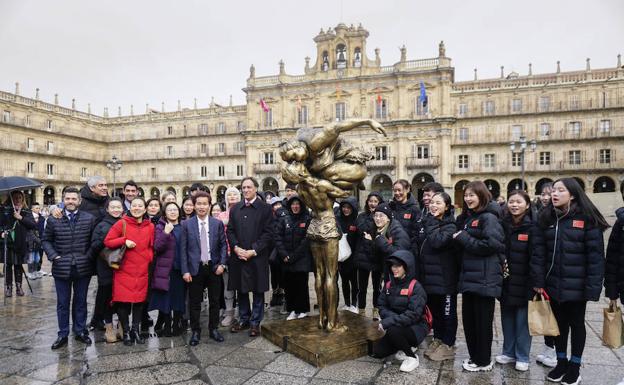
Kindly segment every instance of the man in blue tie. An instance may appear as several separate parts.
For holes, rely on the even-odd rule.
[[[189,344],[195,347],[199,342],[201,337],[200,316],[204,288],[208,287],[209,313],[209,337],[218,342],[222,342],[224,339],[217,329],[219,321],[219,306],[222,283],[221,276],[224,272],[227,255],[227,246],[223,223],[209,215],[210,209],[210,195],[203,191],[198,191],[192,198],[196,215],[182,223],[181,244],[181,270],[184,280],[189,286],[189,305],[192,334]]]

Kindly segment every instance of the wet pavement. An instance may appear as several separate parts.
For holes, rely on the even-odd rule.
[[[548,369],[535,363],[535,355],[542,350],[542,337],[534,337],[531,356],[533,361],[528,372],[517,372],[512,365],[496,365],[492,372],[475,374],[462,371],[460,362],[468,356],[460,321],[457,357],[453,362],[437,363],[423,357],[422,353],[429,339],[419,348],[420,368],[409,374],[399,372],[397,362],[387,366],[380,360],[365,357],[318,369],[287,353],[282,353],[278,347],[261,338],[251,339],[246,333],[232,334],[222,329],[226,341],[219,344],[204,336],[199,346],[191,347],[187,344],[188,335],[169,338],[150,337],[144,345],[125,346],[121,343],[106,344],[103,332],[91,333],[95,343],[88,347],[70,338],[68,346],[53,352],[50,348],[57,334],[56,299],[52,277],[45,277],[32,282],[34,295],[8,298],[6,306],[0,303],[0,385],[23,384],[110,384],[222,384],[227,385],[250,384],[342,384],[346,383],[369,384],[433,384],[437,385],[456,384],[543,384]],[[581,371],[584,384],[617,384],[624,376],[624,348],[612,350],[602,345],[600,337],[602,330],[602,309],[607,302],[603,297],[600,302],[588,304],[586,320],[587,328],[587,341]],[[493,355],[499,354],[502,346],[502,332],[497,308],[493,349]],[[90,284],[89,311],[93,308],[95,280]],[[275,310],[268,310],[266,319],[285,317]],[[202,324],[207,323],[207,313],[202,312]]]

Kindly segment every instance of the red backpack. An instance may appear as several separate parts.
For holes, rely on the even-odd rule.
[[[425,304],[423,317],[427,324],[429,329],[433,328],[432,327],[432,314],[430,310],[427,305],[426,306]],[[417,282],[417,280],[416,279],[412,279],[409,284],[407,295],[408,299],[413,293],[414,287]],[[385,287],[386,291],[390,290],[391,285],[391,281],[390,280],[386,282]]]

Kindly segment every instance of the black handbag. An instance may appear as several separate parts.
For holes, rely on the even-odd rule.
[[[122,260],[126,250],[126,245],[124,244],[119,248],[113,249],[105,248],[101,250],[99,254],[100,258],[104,260],[112,269],[117,270],[119,269]],[[125,220],[122,220],[122,236],[126,236],[126,224]]]

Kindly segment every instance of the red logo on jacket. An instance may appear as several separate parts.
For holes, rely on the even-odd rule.
[[[528,241],[529,239],[529,238],[528,234],[518,234],[518,240],[521,241]]]
[[[299,224],[300,229],[301,228],[305,228],[306,227],[306,223],[304,222],[303,222]]]
[[[348,229],[351,232],[355,232],[357,231],[357,227],[354,225],[350,225]]]
[[[572,226],[575,228],[583,229],[584,227],[584,221],[582,220],[573,220]]]
[[[473,220],[471,223],[471,227],[478,227],[479,222],[478,218],[477,220]]]
[[[408,296],[409,294],[409,289],[407,288],[405,288],[400,290],[400,295],[403,296]]]
[[[393,239],[391,236],[389,239],[388,237],[388,242],[389,244],[393,244]]]
[[[405,218],[403,219],[411,219],[411,213],[405,213],[403,217]]]

